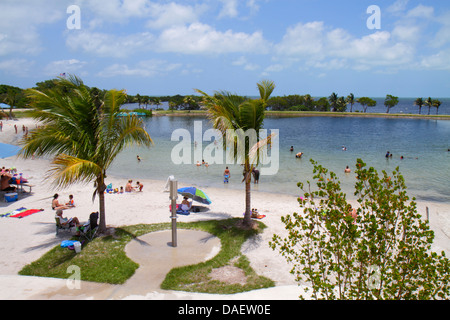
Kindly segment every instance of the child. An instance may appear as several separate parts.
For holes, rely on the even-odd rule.
[[[69,195],[69,202],[67,203],[66,204],[67,207],[71,208],[75,207],[73,197],[73,195]]]

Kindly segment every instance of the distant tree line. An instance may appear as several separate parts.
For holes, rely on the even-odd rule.
[[[267,102],[267,110],[278,111],[315,111],[346,112],[361,112],[366,113],[368,108],[377,106],[377,102],[373,99],[369,97],[364,97],[356,98],[352,92],[345,97],[337,95],[334,91],[329,97],[313,97],[309,94],[299,95],[298,94],[272,97]],[[126,103],[137,103],[141,109],[160,109],[163,102],[167,102],[170,110],[198,110],[202,109],[202,97],[194,95],[153,96],[137,94],[135,95],[127,95]],[[19,108],[27,107],[29,103],[23,89],[16,87],[3,84],[0,87],[0,102]],[[431,112],[431,108],[436,108],[436,114],[438,114],[441,101],[430,97],[426,99],[417,98],[413,104],[419,108],[420,115],[423,107],[428,108],[428,116]],[[57,78],[36,83],[35,89],[42,91],[54,89]],[[384,103],[387,113],[399,103],[399,98],[395,96],[388,94],[385,99]],[[89,89],[94,98],[100,101],[100,98],[108,91],[93,87]],[[363,110],[354,110],[357,103],[361,106]],[[12,107],[9,111],[9,116],[12,117]]]

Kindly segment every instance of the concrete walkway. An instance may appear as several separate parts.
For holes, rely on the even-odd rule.
[[[211,234],[200,231],[182,229],[177,231],[177,247],[173,247],[171,243],[171,231],[168,230],[146,234],[130,242],[125,249],[127,255],[134,261],[140,264],[134,275],[123,285],[112,285],[81,281],[77,282],[71,280],[50,278],[8,275],[0,275],[0,300],[108,300],[128,299],[139,300],[258,300],[262,299],[279,300],[297,300],[300,293],[298,286],[288,286],[264,289],[230,295],[205,294],[163,290],[159,288],[166,275],[172,268],[182,266],[200,263],[211,259],[219,252],[221,247],[219,239]]]

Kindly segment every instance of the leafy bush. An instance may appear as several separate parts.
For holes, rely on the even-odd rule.
[[[440,255],[430,251],[434,238],[434,232],[430,230],[429,223],[417,213],[416,203],[407,196],[405,182],[397,167],[390,177],[384,170],[380,176],[374,168],[367,168],[365,163],[358,159],[357,163],[355,193],[359,206],[352,214],[353,208],[347,201],[336,175],[312,160],[314,177],[318,189],[311,192],[311,185],[308,181],[306,191],[302,183],[298,184],[305,194],[298,200],[304,214],[294,213],[281,218],[288,232],[288,237],[284,239],[275,234],[270,244],[273,249],[277,249],[293,265],[292,272],[299,283],[306,283],[312,291],[313,298],[320,299],[449,299],[449,262],[443,251]]]

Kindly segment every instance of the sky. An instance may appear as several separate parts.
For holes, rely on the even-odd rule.
[[[262,80],[272,80],[277,85],[273,95],[310,94],[315,97],[329,96],[333,91],[342,97],[352,93],[356,96],[383,97],[390,94],[401,97],[450,97],[450,1],[436,0],[237,0],[34,0],[0,0],[0,83],[26,88],[32,87],[38,82],[55,78],[64,73],[77,75],[89,86],[104,89],[126,89],[128,93],[154,96],[195,94],[194,88],[210,93],[223,90],[242,95],[253,96],[258,94],[256,83]]]

